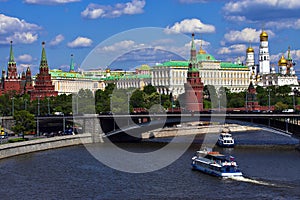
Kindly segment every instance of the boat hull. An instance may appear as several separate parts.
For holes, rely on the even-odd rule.
[[[242,172],[225,173],[217,171],[207,168],[203,167],[198,165],[192,164],[192,168],[193,170],[197,170],[207,174],[219,177],[241,177],[243,175]]]

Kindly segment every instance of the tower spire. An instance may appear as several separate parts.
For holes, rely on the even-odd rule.
[[[75,70],[73,56],[73,54],[71,54],[71,59],[70,68],[70,72],[74,72]]]
[[[10,63],[14,63],[15,62],[14,59],[13,47],[12,46],[13,41],[10,41],[10,54],[9,61]]]
[[[47,67],[48,69],[47,56],[46,58],[45,46],[45,42],[42,42],[42,53],[41,58],[40,67]]]
[[[191,47],[190,54],[190,62],[193,64],[197,63],[196,62],[196,48],[194,38],[195,34],[193,32],[192,35]]]
[[[292,60],[290,52],[290,46],[288,46],[288,60]]]
[[[195,34],[193,33],[192,32],[192,37],[191,50],[196,50],[194,39]]]

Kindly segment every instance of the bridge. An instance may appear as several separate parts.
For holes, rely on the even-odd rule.
[[[35,118],[37,123],[38,133],[63,131],[71,127],[77,127],[78,133],[97,133],[114,140],[123,140],[128,139],[128,134],[135,137],[135,139],[140,138],[141,133],[162,127],[169,126],[174,126],[174,125],[186,122],[199,121],[224,122],[227,120],[237,120],[266,125],[266,126],[279,129],[290,134],[300,136],[300,114],[294,113],[223,113],[215,112],[213,113],[177,113],[169,114],[171,113],[153,114],[134,114],[130,115],[126,114],[102,115],[91,114],[68,116],[40,116]],[[1,121],[5,127],[5,122],[13,120],[12,117],[3,117]]]

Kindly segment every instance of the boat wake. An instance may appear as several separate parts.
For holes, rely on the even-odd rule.
[[[267,186],[280,187],[288,187],[290,186],[284,185],[285,186],[281,185],[278,185],[276,184],[263,181],[261,181],[245,177],[241,176],[237,177],[229,177],[227,178],[233,180],[237,181],[246,182],[255,184]]]

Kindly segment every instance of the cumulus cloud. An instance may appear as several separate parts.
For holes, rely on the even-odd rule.
[[[259,37],[261,33],[261,30],[257,30],[252,28],[246,28],[240,31],[235,31],[233,30],[225,34],[224,37],[225,42],[231,42],[229,43],[238,42],[259,42],[260,38]],[[270,30],[265,30],[268,34],[270,36],[274,36],[275,34]]]
[[[132,50],[132,49],[145,48],[145,45],[143,44],[139,44],[132,40],[122,40],[124,41],[117,42],[111,45],[102,47],[96,50],[99,52],[103,53],[118,52],[126,52]]]
[[[143,0],[132,0],[131,2],[114,4],[116,5],[113,6],[109,5],[101,5],[92,3],[88,5],[86,9],[80,13],[83,18],[93,19],[102,18],[114,18],[119,17],[122,15],[131,15],[143,13],[144,11],[143,9],[147,1]]]
[[[276,63],[278,62],[282,55],[286,56],[284,57],[287,58],[288,53],[287,49],[285,52],[283,52],[276,54],[270,55],[270,61]],[[294,49],[296,50],[290,50],[290,53],[293,60],[300,60],[300,50]]]
[[[180,22],[176,22],[172,27],[169,27],[165,28],[164,32],[168,34],[175,33],[210,33],[215,32],[215,27],[212,25],[205,24],[203,23],[198,19],[192,18],[194,19],[184,19],[184,20]]]
[[[80,36],[78,37],[74,40],[71,42],[69,42],[67,46],[71,48],[80,48],[89,47],[91,46],[93,41],[91,39],[84,37],[80,37]]]
[[[58,35],[53,39],[49,42],[50,47],[51,46],[55,46],[59,44],[64,40],[64,36],[61,34]]]
[[[228,47],[223,47],[218,50],[218,54],[226,54],[241,53],[245,53],[246,51],[246,45],[242,44],[234,44],[236,45],[232,45]]]
[[[17,62],[28,63],[32,62],[33,59],[31,55],[27,54],[23,54],[23,55],[18,56],[16,60]]]
[[[34,4],[45,5],[64,4],[76,2],[80,2],[82,0],[24,0],[24,3],[29,4]]]
[[[41,27],[35,24],[29,23],[22,19],[23,20],[13,17],[7,16],[3,14],[0,14],[0,43],[7,43],[12,40],[16,43],[24,43],[26,44],[35,42],[38,38],[37,30],[41,30]]]
[[[273,27],[279,29],[300,29],[300,19],[290,19],[288,20],[271,21],[267,23],[266,22],[266,27]]]
[[[300,6],[300,1],[296,0],[248,0],[232,1],[226,3],[223,9],[226,17],[225,18],[229,20],[242,20],[240,19],[251,21],[271,21],[277,19],[299,18],[300,16],[299,10]]]

